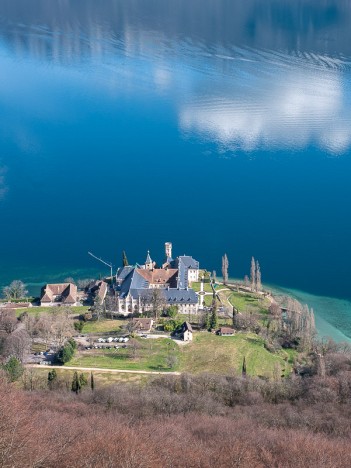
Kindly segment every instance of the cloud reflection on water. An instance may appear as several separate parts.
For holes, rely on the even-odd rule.
[[[341,70],[323,66],[316,67],[305,61],[291,59],[291,64],[287,66],[287,61],[257,62],[246,70],[243,62],[239,65],[241,73],[234,73],[230,82],[224,89],[219,86],[221,77],[219,72],[214,84],[209,83],[206,95],[195,92],[188,102],[180,106],[179,115],[180,126],[184,131],[197,132],[206,138],[216,141],[228,149],[240,148],[247,151],[263,148],[303,149],[309,145],[314,144],[331,153],[343,153],[351,146],[351,108],[342,77]]]

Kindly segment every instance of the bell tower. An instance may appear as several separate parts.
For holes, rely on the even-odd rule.
[[[149,251],[148,250],[146,259],[145,264],[145,269],[149,270],[153,270],[153,262],[150,255]]]
[[[165,245],[165,253],[166,261],[172,260],[172,243],[170,242],[166,242]]]

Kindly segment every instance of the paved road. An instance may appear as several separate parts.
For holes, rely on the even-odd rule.
[[[86,371],[105,372],[112,373],[124,373],[139,374],[162,375],[181,375],[181,372],[169,372],[149,371],[133,370],[111,369],[101,368],[81,367],[59,366],[43,365],[33,364],[31,365],[27,365],[27,367],[31,367],[45,369],[50,369],[54,368],[59,369],[75,370]]]

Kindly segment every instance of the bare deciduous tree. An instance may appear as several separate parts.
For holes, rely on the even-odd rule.
[[[15,330],[18,324],[15,311],[11,310],[5,310],[7,309],[1,310],[0,308],[0,330],[3,330],[5,333],[10,334]]]
[[[150,312],[156,321],[160,314],[166,305],[166,301],[161,289],[154,288],[148,290],[140,297],[142,306],[143,308],[143,312]]]
[[[252,257],[251,262],[250,276],[251,288],[252,291],[255,291],[256,287],[256,265],[254,257]]]
[[[258,261],[256,261],[256,291],[261,291],[262,289],[262,284],[261,273],[260,266]]]
[[[228,280],[228,272],[229,262],[226,254],[224,254],[224,256],[222,258],[222,271],[223,283],[226,284],[227,284]]]
[[[28,292],[26,289],[25,285],[22,281],[18,280],[13,280],[10,285],[4,287],[3,290],[3,294],[6,299],[10,301],[12,300],[16,300],[24,298],[27,294]]]

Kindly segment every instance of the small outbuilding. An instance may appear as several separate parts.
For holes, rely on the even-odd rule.
[[[193,332],[192,327],[190,323],[186,321],[181,326],[177,334],[178,334],[183,341],[187,342],[192,341],[193,337]]]
[[[137,332],[150,332],[152,328],[154,322],[153,319],[149,318],[132,318],[133,324]]]
[[[227,327],[221,327],[218,332],[218,335],[223,336],[233,336],[235,334],[235,330],[233,328]]]

